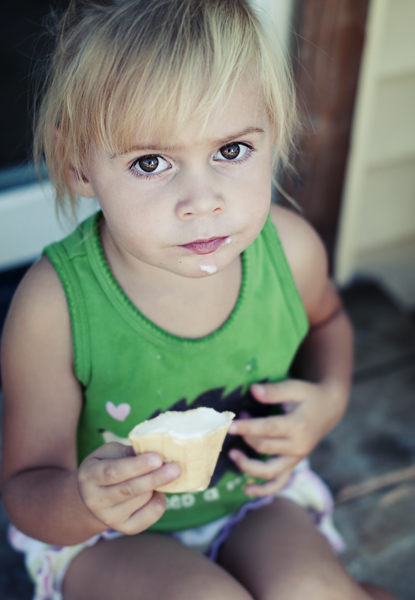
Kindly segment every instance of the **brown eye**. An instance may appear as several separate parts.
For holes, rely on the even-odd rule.
[[[157,168],[159,165],[159,160],[157,156],[145,156],[140,158],[139,158],[135,164],[135,166],[139,166],[140,169],[145,172],[150,173],[154,172]]]
[[[158,155],[145,155],[136,159],[133,163],[130,168],[134,175],[140,177],[140,176],[145,177],[160,175],[171,168],[172,165],[168,161],[162,157]]]
[[[225,146],[220,149],[220,152],[225,159],[233,159],[237,158],[240,153],[240,145],[236,143],[232,144],[230,144]]]

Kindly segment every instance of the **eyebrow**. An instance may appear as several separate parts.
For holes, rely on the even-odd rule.
[[[160,146],[149,144],[145,145],[135,145],[120,153],[114,154],[110,156],[110,160],[132,153],[150,150],[163,153],[164,152],[169,152],[180,149],[180,146]],[[247,135],[254,133],[264,134],[265,133],[264,129],[258,127],[250,126],[243,130],[226,136],[226,137],[219,140],[209,140],[209,144],[219,147],[236,140]]]

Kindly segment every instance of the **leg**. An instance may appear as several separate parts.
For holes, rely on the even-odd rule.
[[[394,596],[387,591],[372,584],[362,583],[361,586],[363,588],[370,598],[372,598],[375,600],[396,600],[395,596]]]
[[[375,587],[367,586],[366,591],[353,580],[338,561],[324,537],[318,532],[305,510],[286,499],[275,499],[272,505],[252,512],[232,531],[219,556],[219,563],[229,572],[235,576],[256,600],[305,600],[367,600],[372,597],[381,600],[394,600],[392,596]]]
[[[86,549],[73,560],[63,582],[63,595],[65,600],[112,600],[125,597],[131,600],[207,600],[216,597],[228,600],[253,600],[248,592],[231,576],[220,567],[203,556],[166,536],[154,534],[142,534],[132,537],[122,537],[111,541],[102,540],[92,547]]]

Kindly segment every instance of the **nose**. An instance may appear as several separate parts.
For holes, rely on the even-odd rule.
[[[225,209],[225,203],[223,195],[212,187],[212,182],[204,181],[199,179],[188,185],[185,193],[177,203],[176,208],[176,215],[181,220],[190,220],[198,216],[206,216],[215,214],[219,214]]]

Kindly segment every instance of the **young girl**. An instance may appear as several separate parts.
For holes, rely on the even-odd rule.
[[[21,283],[4,328],[2,355],[4,394],[2,486],[3,503],[13,524],[10,535],[13,546],[25,552],[28,569],[35,583],[35,599],[140,599],[317,600],[388,599],[391,595],[373,586],[356,584],[343,569],[329,546],[341,544],[329,518],[331,498],[321,481],[309,469],[304,458],[341,417],[347,404],[351,366],[351,329],[327,272],[327,260],[320,240],[305,221],[289,211],[270,205],[272,168],[288,159],[296,121],[290,76],[247,0],[73,0],[61,21],[36,133],[37,158],[45,155],[60,206],[77,195],[98,200],[101,210],[63,241],[49,246]],[[164,464],[156,453],[134,456],[124,439],[136,424],[165,410],[185,410],[201,405],[237,413],[209,488],[197,494],[165,495],[154,490],[180,476],[178,465]]]

